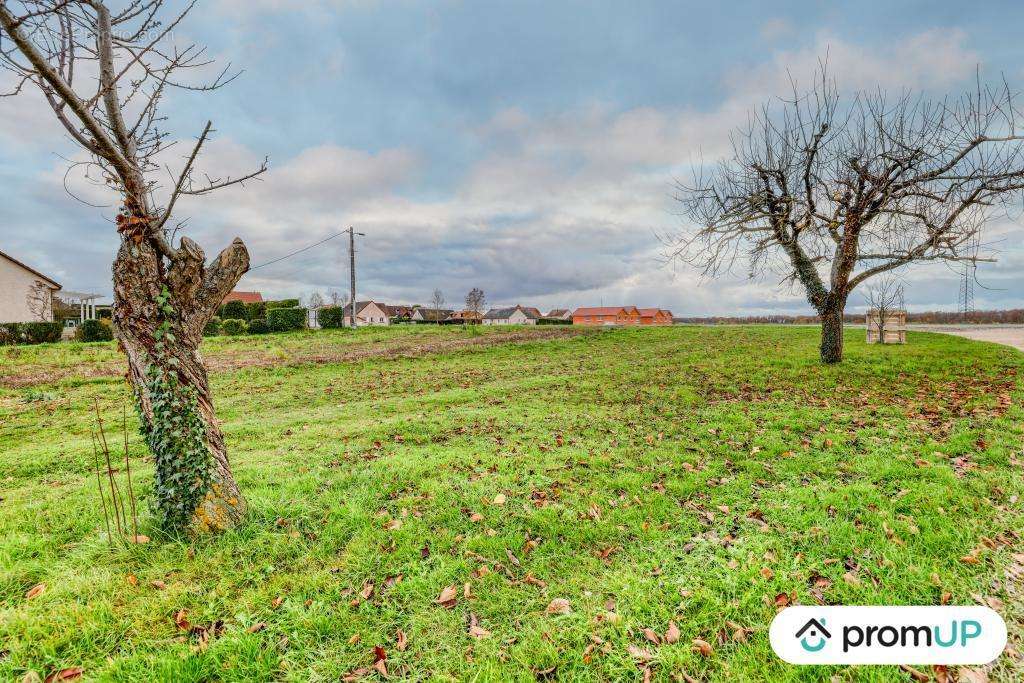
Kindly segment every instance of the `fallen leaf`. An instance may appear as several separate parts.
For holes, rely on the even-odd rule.
[[[694,651],[698,652],[707,658],[713,655],[713,649],[710,643],[701,639],[693,639],[692,643]]]
[[[545,609],[546,613],[550,615],[561,614],[568,614],[572,612],[569,600],[562,598],[554,598]]]
[[[988,674],[982,670],[963,667],[959,668],[959,680],[965,683],[988,683],[989,679]]]
[[[133,573],[126,576],[126,581],[132,586],[137,586],[139,581],[137,577]]]
[[[387,657],[386,651],[380,646],[374,646],[374,654],[375,660],[373,666],[374,669],[378,671],[383,677],[388,678],[388,672],[385,664]]]
[[[454,607],[456,603],[458,594],[458,588],[453,584],[444,588],[439,596],[434,602],[448,609],[450,609]]]
[[[129,537],[130,542],[137,544],[144,544],[150,541],[150,537],[140,534]]]
[[[247,629],[249,633],[258,633],[264,630],[268,625],[264,622],[259,622],[254,624]]]
[[[476,523],[481,521],[485,518],[484,517],[481,513],[475,512],[470,517],[470,521]]]
[[[484,628],[478,625],[474,624],[469,628],[468,632],[470,636],[476,639],[481,639],[489,637],[491,634],[491,632]]]
[[[76,680],[82,677],[84,670],[81,666],[76,666],[63,669],[57,672],[53,673],[46,677],[45,683],[56,683],[60,681],[67,681]]]
[[[769,580],[773,578],[775,572],[771,568],[767,567],[763,567],[760,571],[761,574],[764,578]]]
[[[374,584],[370,582],[366,582],[360,592],[361,597],[365,600],[369,600],[373,594],[375,588]]]
[[[627,650],[632,657],[637,660],[643,662],[648,662],[653,659],[653,655],[650,651],[634,645],[628,645]]]
[[[396,649],[401,652],[401,651],[405,651],[408,645],[408,638],[404,631],[398,628],[396,635]]]
[[[154,580],[150,582],[152,587],[158,590],[165,590],[166,586],[165,582],[161,580]]]
[[[174,620],[179,629],[186,631],[190,631],[192,627],[191,623],[187,620],[187,610],[181,608],[175,615]]]
[[[494,505],[499,506],[504,505],[506,501],[506,495],[499,493],[494,497],[493,502]]]
[[[671,644],[676,643],[679,641],[681,634],[679,629],[674,621],[670,621],[664,637],[665,642]]]
[[[271,601],[271,606],[274,610],[280,607],[284,600],[284,596],[278,596]]]
[[[848,585],[855,586],[860,586],[862,583],[859,577],[852,570],[847,572],[843,575],[844,580]]]
[[[661,640],[657,633],[652,630],[654,629],[646,628],[642,632],[646,639],[655,645],[661,645]]]
[[[46,591],[47,587],[46,583],[39,583],[34,586],[28,590],[25,594],[25,598],[30,600],[42,594]]]

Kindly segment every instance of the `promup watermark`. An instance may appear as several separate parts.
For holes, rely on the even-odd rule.
[[[797,606],[782,610],[772,622],[769,635],[772,648],[781,659],[792,664],[985,664],[997,658],[1006,646],[1007,634],[1005,623],[1000,615],[988,607],[970,606],[889,607],[885,606],[858,607],[850,606],[829,607]]]

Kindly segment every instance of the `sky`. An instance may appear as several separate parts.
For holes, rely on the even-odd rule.
[[[519,303],[544,308],[621,304],[669,308],[678,316],[810,312],[803,293],[771,274],[750,281],[744,268],[712,280],[681,264],[665,261],[662,237],[685,228],[673,191],[698,159],[713,160],[725,152],[729,134],[760,104],[787,93],[789,77],[806,83],[825,54],[841,89],[913,89],[940,96],[969,88],[980,69],[983,81],[1005,78],[1018,90],[1024,83],[1018,26],[1024,25],[1024,4],[1017,2],[669,2],[531,1],[201,0],[173,40],[202,42],[223,63],[245,71],[227,87],[214,93],[177,93],[165,102],[166,129],[183,144],[166,158],[173,168],[209,118],[217,130],[199,165],[212,175],[244,173],[268,155],[271,169],[260,181],[179,203],[176,216],[211,257],[237,235],[246,241],[254,267],[325,239],[351,225],[366,235],[357,241],[358,297],[390,303],[428,303],[435,288],[456,308],[472,286],[483,288],[491,305]],[[69,160],[82,158],[36,92],[0,99],[0,248],[74,290],[110,293],[110,264],[118,246],[112,197],[68,170]],[[272,299],[348,290],[347,238],[338,237],[294,257],[249,272],[238,286]],[[985,239],[996,244],[999,262],[978,267],[977,308],[1024,307],[1024,225],[1017,214],[993,222]],[[908,309],[956,309],[960,274],[942,263],[903,270]],[[850,307],[864,306],[863,296],[853,293]]]

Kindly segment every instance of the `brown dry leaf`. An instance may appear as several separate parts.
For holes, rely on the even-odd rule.
[[[649,628],[644,628],[642,632],[646,639],[655,645],[661,645],[661,639],[656,632]]]
[[[396,635],[396,649],[401,652],[405,651],[408,646],[408,638],[405,632],[398,628]]]
[[[977,549],[968,554],[960,558],[960,561],[967,564],[975,565],[980,563],[980,559],[977,555]]]
[[[46,677],[45,683],[56,683],[62,681],[67,681],[76,680],[82,677],[84,673],[84,669],[78,665],[74,667],[68,667],[53,673]]]
[[[679,641],[681,634],[679,629],[674,621],[670,621],[664,637],[665,642],[671,644],[677,643]]]
[[[475,512],[470,517],[470,521],[476,523],[481,521],[485,518],[481,513]]]
[[[742,628],[738,628],[734,630],[732,636],[732,640],[736,642],[747,642],[747,634],[746,629]]]
[[[150,537],[140,534],[129,537],[129,541],[136,544],[144,544],[150,541]]]
[[[505,494],[500,493],[495,496],[493,500],[493,505],[500,506],[505,504],[507,500]]]
[[[965,683],[988,683],[989,678],[987,673],[979,669],[974,669],[963,667],[959,668],[959,680]]]
[[[278,596],[271,601],[271,608],[276,609],[283,604],[284,598],[283,596]]]
[[[846,572],[843,576],[844,580],[848,585],[855,586],[859,586],[863,584],[860,579],[853,570]]]
[[[641,662],[648,662],[654,659],[653,655],[649,650],[633,645],[628,645],[627,650],[633,658]]]
[[[254,624],[247,629],[249,633],[254,633],[252,634],[258,633],[262,631],[267,628],[267,624],[264,622],[259,622]]]
[[[768,580],[772,579],[774,576],[774,572],[771,568],[767,567],[763,567],[760,572],[763,577]]]
[[[789,595],[785,593],[780,593],[775,596],[774,601],[775,605],[779,607],[785,607],[789,605],[791,601]]]
[[[161,580],[154,580],[150,582],[152,587],[158,590],[165,590],[166,586],[165,582]]]
[[[701,639],[693,639],[692,643],[694,651],[698,652],[707,658],[713,655],[713,648],[709,642]]]
[[[43,683],[43,679],[34,671],[29,670],[21,679],[21,683]]]
[[[349,644],[352,645],[358,644],[361,640],[361,634],[357,633],[350,637],[348,641]]]
[[[545,609],[546,613],[550,615],[563,614],[568,614],[572,612],[569,600],[562,598],[554,598]]]
[[[528,573],[524,578],[524,581],[528,584],[535,586],[539,588],[546,588],[547,584],[544,581],[533,576],[532,573]]]
[[[388,672],[386,666],[387,653],[381,646],[374,646],[374,657],[375,659],[373,667],[382,677],[387,678],[388,676]]]
[[[375,586],[372,582],[366,582],[360,592],[361,597],[365,600],[369,600],[373,594]]]
[[[30,600],[42,594],[46,591],[47,587],[46,583],[38,583],[27,591],[24,598]]]
[[[458,595],[458,588],[453,584],[444,588],[437,599],[435,600],[435,604],[439,604],[447,609],[450,609],[454,607],[456,603]]]
[[[472,637],[476,639],[481,639],[489,637],[491,634],[491,632],[484,628],[476,624],[472,624],[468,630],[468,634]]]
[[[400,529],[402,524],[401,520],[396,518],[397,519],[392,519],[385,523],[382,527],[386,530],[396,530]]]
[[[175,615],[174,620],[179,629],[186,631],[191,631],[192,626],[187,617],[187,609],[180,609]]]
[[[126,581],[132,586],[137,586],[139,582],[137,577],[133,574],[126,575]]]

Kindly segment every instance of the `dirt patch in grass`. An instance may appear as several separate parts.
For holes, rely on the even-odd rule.
[[[407,358],[501,345],[570,337],[596,333],[590,329],[556,326],[546,326],[488,333],[476,336],[432,338],[427,341],[419,337],[400,337],[383,343],[371,341],[321,348],[264,349],[217,351],[205,356],[205,365],[210,373],[228,372],[241,369],[353,362],[373,358]],[[113,360],[87,361],[65,367],[50,367],[30,366],[0,375],[0,387],[21,388],[57,383],[72,378],[87,380],[118,377],[124,375],[124,361],[119,357]]]

